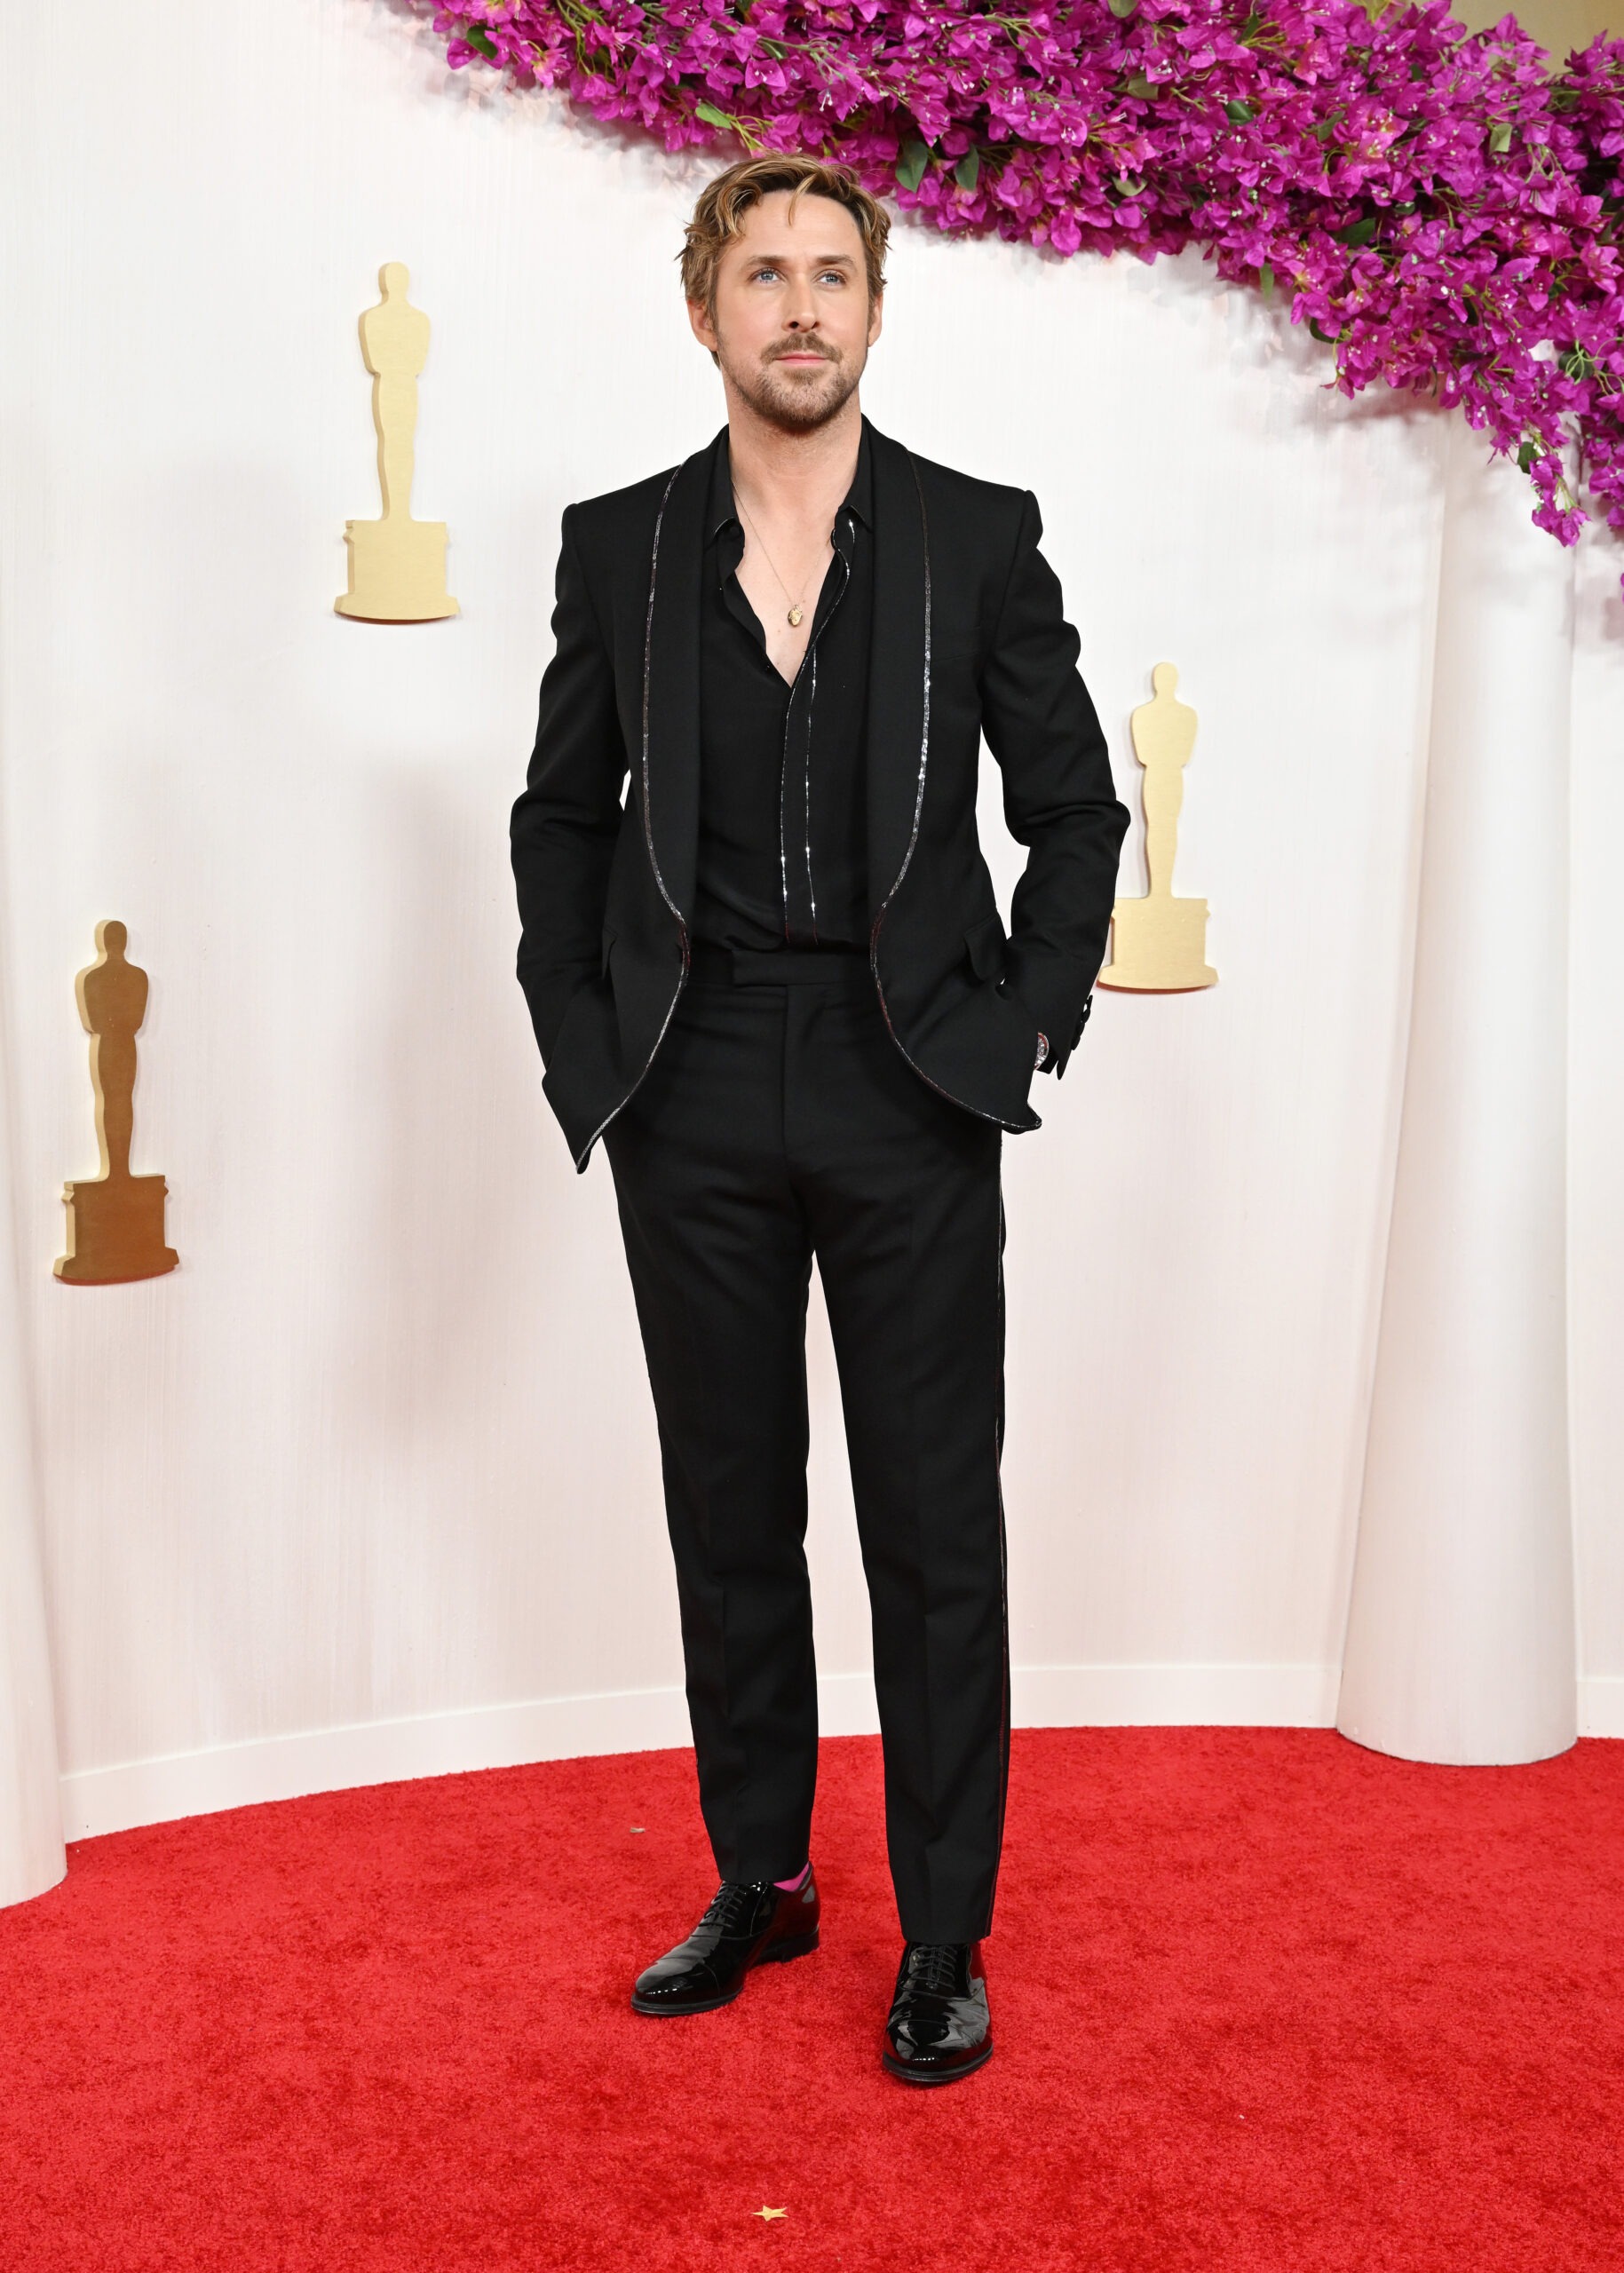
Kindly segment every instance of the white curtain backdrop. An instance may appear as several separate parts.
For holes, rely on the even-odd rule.
[[[1379,1750],[1462,1763],[1542,1758],[1573,1742],[1577,1708],[1568,1453],[1565,1247],[1568,771],[1573,663],[1573,561],[1529,525],[1526,506],[1462,425],[1449,436],[1418,931],[1400,1145],[1338,1726]]]
[[[518,986],[504,821],[527,755],[562,505],[676,461],[720,422],[715,373],[687,336],[671,256],[702,171],[446,67],[418,19],[384,0],[252,0],[228,11],[183,6],[160,43],[90,0],[69,78],[43,40],[14,52],[0,99],[6,238],[0,496],[0,729],[7,1082],[20,1334],[0,1343],[6,1554],[42,1553],[44,1592],[8,1591],[0,1681],[34,1766],[0,1781],[0,1891],[28,1891],[60,1867],[45,1746],[54,1727],[69,1835],[329,1785],[685,1738],[677,1626],[646,1388],[604,1163],[577,1180],[549,1115]],[[1169,1000],[1104,996],[1066,1082],[1035,1085],[1045,1130],[1007,1145],[1010,1582],[1018,1718],[1332,1723],[1337,1715],[1359,1524],[1359,1732],[1396,1747],[1507,1757],[1458,1721],[1527,1658],[1544,1729],[1624,1729],[1624,1428],[1612,1391],[1624,1325],[1615,854],[1624,818],[1624,614],[1604,545],[1573,565],[1528,532],[1517,479],[1423,405],[1327,392],[1324,350],[1201,265],[1056,260],[902,226],[866,407],[922,453],[1035,489],[1126,796],[1138,809],[1126,718],[1166,658],[1202,722],[1186,784],[1176,888],[1210,899],[1215,990]],[[1526,798],[1528,859],[1501,864],[1463,998],[1477,1034],[1515,1005],[1522,1057],[1485,1096],[1541,1143],[1539,1283],[1573,1327],[1535,1335],[1547,1459],[1516,1508],[1462,1479],[1450,1552],[1501,1557],[1505,1522],[1540,1534],[1525,1621],[1449,1632],[1448,1566],[1387,1549],[1416,1482],[1397,1421],[1365,1486],[1373,1386],[1391,1404],[1396,1294],[1383,1309],[1397,1166],[1424,1152],[1421,1098],[1448,1136],[1459,1089],[1406,1066],[1430,735],[1461,800]],[[91,1095],[72,986],[100,917],[121,916],[153,985],[137,1097],[136,1167],[168,1176],[176,1274],[125,1289],[59,1287],[63,1178],[94,1170]],[[421,391],[415,511],[449,522],[456,622],[410,629],[343,622],[344,519],[377,511],[369,395],[354,328],[384,259],[402,259],[435,329]],[[867,1624],[826,1333],[813,1319],[813,1571],[826,1728],[872,1726]],[[982,828],[1002,891],[1017,874],[990,766]],[[1559,1580],[1576,1539],[1581,1654],[1574,1689]],[[1573,832],[1569,910],[1558,885],[1571,700]],[[1425,1254],[1424,1190],[1391,1255]],[[1518,1303],[1525,1279],[1489,1274],[1486,1300]],[[1144,888],[1137,829],[1123,889]]]
[[[0,1099],[0,1907],[32,1897],[57,1882],[65,1868],[49,1646],[39,1561],[34,1470],[25,1386],[28,1374],[11,1205],[10,1135],[4,1099]],[[4,986],[0,979],[0,1048],[5,1034]]]

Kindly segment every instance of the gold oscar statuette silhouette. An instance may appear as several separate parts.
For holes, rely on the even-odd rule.
[[[445,590],[446,524],[414,520],[410,512],[417,409],[417,376],[426,359],[430,330],[428,317],[408,303],[408,271],[401,263],[390,262],[379,271],[383,299],[359,318],[363,361],[373,376],[373,416],[377,436],[382,519],[346,521],[345,536],[349,556],[349,590],[334,602],[337,612],[350,617],[377,622],[427,622],[456,615],[459,605]]]
[[[67,1251],[55,1264],[55,1276],[70,1284],[115,1284],[161,1275],[177,1267],[178,1255],[164,1241],[165,1180],[162,1175],[132,1176],[130,1167],[137,1058],[136,1035],[146,1014],[148,975],[126,960],[127,931],[123,923],[110,920],[97,925],[98,961],[77,975],[76,993],[82,1020],[91,1037],[90,1057],[101,1158],[101,1176],[66,1184],[63,1195],[67,1218]]]
[[[1205,962],[1206,899],[1174,897],[1171,887],[1183,794],[1183,772],[1193,746],[1198,721],[1195,710],[1176,700],[1178,671],[1164,661],[1153,670],[1153,701],[1133,710],[1130,725],[1136,756],[1144,770],[1143,796],[1149,891],[1145,896],[1116,899],[1113,920],[1113,960],[1099,971],[1097,984],[1126,991],[1187,991],[1212,986],[1219,974]]]

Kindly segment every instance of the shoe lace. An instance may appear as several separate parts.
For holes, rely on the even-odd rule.
[[[912,1985],[921,1992],[946,1997],[955,1994],[958,1987],[963,1945],[952,1944],[917,1943],[912,1945],[907,1955]]]
[[[763,1889],[762,1882],[729,1881],[724,1881],[708,1907],[701,1924],[715,1925],[723,1936],[734,1935],[753,1917]]]

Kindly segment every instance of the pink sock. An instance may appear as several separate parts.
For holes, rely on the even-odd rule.
[[[810,1860],[794,1878],[774,1882],[775,1887],[782,1890],[792,1891],[798,1890],[804,1883],[810,1873]]]

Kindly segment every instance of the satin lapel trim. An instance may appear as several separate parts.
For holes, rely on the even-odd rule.
[[[869,427],[874,487],[875,571],[867,751],[867,868],[871,923],[876,925],[905,875],[917,836],[928,758],[931,664],[931,579],[925,513],[917,475],[908,451]]]
[[[700,784],[700,614],[704,511],[717,444],[685,461],[671,480],[657,520],[651,552],[644,662],[642,721],[642,789],[646,840],[657,885],[678,922],[685,923],[693,903],[696,872]]]

